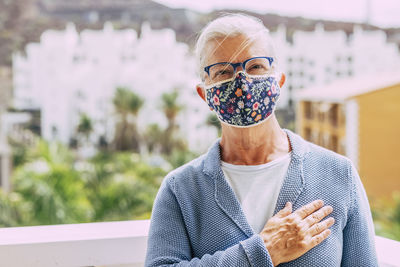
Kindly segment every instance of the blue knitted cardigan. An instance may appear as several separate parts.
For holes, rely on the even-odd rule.
[[[273,266],[270,256],[259,234],[254,232],[247,221],[239,202],[225,178],[220,166],[220,148],[218,139],[211,147],[207,153],[171,172],[165,177],[155,199],[151,217],[145,266]],[[378,266],[374,241],[374,229],[368,200],[359,176],[351,161],[345,157],[306,141],[296,134],[286,129],[292,149],[292,156],[287,175],[281,188],[275,208],[274,215],[288,202],[293,202],[293,211],[317,199],[323,199],[325,204],[333,206],[333,211],[328,217],[333,216],[335,220],[330,236],[321,243],[297,259],[278,265],[283,266],[329,267],[338,266],[361,267]]]

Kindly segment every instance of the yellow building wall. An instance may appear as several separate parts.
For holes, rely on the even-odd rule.
[[[316,144],[335,151],[336,152],[345,155],[344,145],[345,141],[345,117],[343,111],[343,104],[339,103],[319,102],[300,101],[298,105],[296,117],[296,130],[303,138]],[[336,114],[337,118],[337,123],[335,126],[329,118],[329,112],[319,112],[319,107],[321,104],[328,105],[337,105],[338,107]],[[337,139],[337,146],[335,150],[329,141],[325,142],[323,139],[321,140],[320,136],[328,136],[328,140],[334,135]],[[311,116],[307,117],[306,113],[306,107],[307,103],[312,103],[312,112]],[[308,136],[307,131],[310,131],[312,135],[316,135],[316,138],[311,138]]]
[[[359,170],[360,176],[368,195],[371,199],[379,197],[390,197],[393,191],[400,191],[400,84],[379,90],[355,97],[359,106]]]

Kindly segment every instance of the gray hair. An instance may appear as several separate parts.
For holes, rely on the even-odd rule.
[[[240,13],[234,13],[232,14],[226,14],[212,21],[205,26],[198,37],[195,48],[195,53],[196,57],[198,74],[203,80],[203,69],[205,62],[205,58],[204,51],[206,44],[212,40],[219,39],[225,39],[229,37],[233,37],[242,35],[248,38],[247,43],[243,44],[244,47],[248,45],[251,40],[261,36],[267,39],[266,46],[269,52],[269,56],[275,57],[274,49],[270,38],[269,31],[264,25],[262,21],[255,17]]]

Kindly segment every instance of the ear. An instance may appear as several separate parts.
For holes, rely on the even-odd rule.
[[[204,102],[206,102],[205,93],[204,85],[202,84],[197,84],[196,86],[196,90],[199,96],[202,98]],[[214,110],[210,107],[209,106],[210,110]]]
[[[284,84],[286,80],[286,77],[284,73],[282,71],[281,76],[279,83],[279,87],[280,85],[281,89]]]
[[[196,90],[198,94],[203,100],[204,101],[206,102],[205,96],[205,92],[204,85],[200,84],[197,84],[196,86]]]

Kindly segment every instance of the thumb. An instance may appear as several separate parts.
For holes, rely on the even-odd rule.
[[[291,212],[292,214],[292,206],[291,202],[287,202],[284,208],[279,211],[276,215],[277,216],[281,218],[286,216],[290,214]]]

